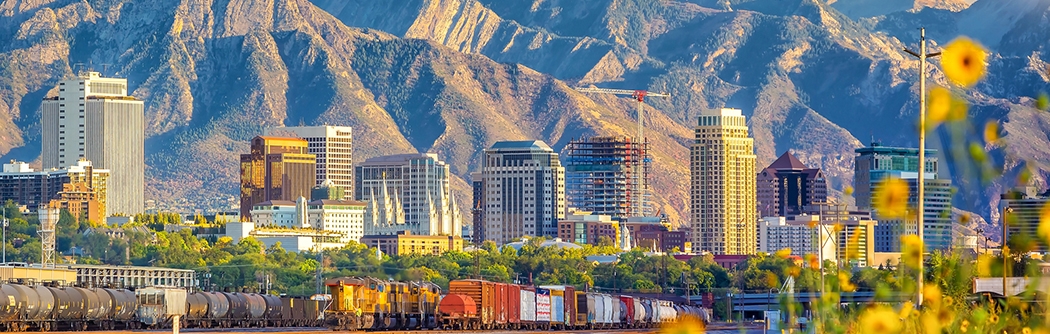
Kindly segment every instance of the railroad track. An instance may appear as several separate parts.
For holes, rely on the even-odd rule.
[[[337,332],[322,328],[238,328],[236,329],[194,329],[180,330],[180,333],[229,333],[233,334],[242,333],[264,333],[297,334],[344,333],[373,333],[360,331],[352,332]],[[550,333],[550,331],[544,331],[540,330],[528,331],[486,330],[468,330],[464,331],[442,330],[422,330],[418,331],[378,331],[374,333],[389,334],[438,334],[443,333],[476,334],[512,333],[517,334]],[[561,333],[593,334],[610,333],[622,334],[643,333],[653,333],[658,330],[654,329],[622,329],[557,331]],[[168,330],[128,330],[106,331],[93,331],[88,334],[153,334],[172,333]],[[33,334],[84,334],[84,332],[22,332]]]

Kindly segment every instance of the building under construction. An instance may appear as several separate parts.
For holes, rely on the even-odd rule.
[[[622,222],[628,217],[647,216],[652,214],[648,199],[648,179],[651,163],[651,157],[648,151],[648,143],[641,143],[630,137],[592,137],[572,141],[567,145],[566,184],[567,199],[570,208],[598,215],[608,215]]]

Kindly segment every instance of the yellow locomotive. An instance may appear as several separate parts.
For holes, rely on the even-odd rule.
[[[437,307],[440,297],[440,288],[429,282],[407,282],[384,281],[372,278],[345,277],[327,280],[326,284],[333,301],[325,313],[327,326],[336,330],[356,330],[363,329],[386,330],[408,330],[424,328],[433,328],[436,324]]]

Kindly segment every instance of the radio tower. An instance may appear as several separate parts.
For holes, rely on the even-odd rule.
[[[42,250],[41,265],[42,268],[54,268],[56,263],[55,256],[55,227],[59,219],[60,210],[49,208],[38,208],[38,216],[42,229],[38,232],[41,237]]]

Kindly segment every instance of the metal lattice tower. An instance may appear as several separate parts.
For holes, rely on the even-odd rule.
[[[42,228],[38,232],[41,237],[42,251],[41,262],[42,268],[54,268],[56,263],[55,248],[56,248],[55,237],[55,227],[59,219],[59,215],[60,211],[58,209],[44,208],[38,209],[38,217]]]

